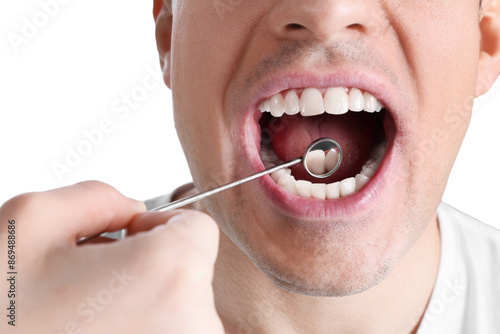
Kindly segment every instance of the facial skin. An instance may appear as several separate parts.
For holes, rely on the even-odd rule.
[[[271,281],[289,291],[314,296],[345,296],[360,293],[378,284],[387,277],[423,234],[434,237],[439,234],[435,213],[470,119],[473,98],[490,88],[499,71],[498,47],[486,46],[485,41],[499,39],[491,22],[481,21],[478,0],[443,1],[423,0],[395,1],[356,0],[304,1],[299,0],[245,1],[216,10],[213,1],[178,0],[173,13],[168,2],[157,18],[157,38],[166,81],[173,93],[176,127],[197,188],[203,190],[249,175],[258,170],[249,157],[256,146],[251,128],[255,109],[254,100],[263,87],[275,78],[290,84],[288,88],[325,87],[348,78],[349,82],[381,87],[376,93],[390,111],[395,127],[395,135],[385,159],[384,171],[369,189],[341,205],[305,202],[289,196],[275,200],[262,180],[246,184],[207,199],[206,206],[230,241],[241,249]],[[287,200],[316,210],[291,210]],[[295,77],[308,82],[299,87]],[[484,8],[492,8],[487,1]]]

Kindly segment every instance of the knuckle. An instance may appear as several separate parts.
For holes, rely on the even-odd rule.
[[[24,235],[29,239],[36,234],[34,227],[33,229],[34,223],[44,218],[42,212],[49,206],[46,194],[42,192],[38,193],[27,193],[18,195],[10,199],[0,207],[0,234],[5,233],[8,229],[11,222],[14,221],[16,227],[17,233]]]
[[[0,216],[11,216],[16,218],[20,215],[27,216],[34,214],[44,207],[45,197],[43,193],[24,193],[26,194],[21,194],[12,198],[3,204],[0,208]]]
[[[106,201],[117,201],[121,195],[117,189],[106,183],[100,181],[90,180],[91,181],[86,181],[78,183],[74,185],[77,188],[83,188],[99,198]]]
[[[108,184],[100,181],[94,180],[87,180],[75,184],[75,186],[81,187],[101,189],[104,190],[109,188],[110,189],[114,189]]]
[[[105,204],[109,209],[104,212],[98,207],[88,207],[88,214],[94,216],[99,216],[108,215],[103,219],[111,219],[116,211],[120,209],[121,207],[123,196],[117,189],[106,183],[99,181],[90,180],[78,183],[74,185],[75,189],[76,190],[80,189],[84,191],[84,193],[98,203]]]

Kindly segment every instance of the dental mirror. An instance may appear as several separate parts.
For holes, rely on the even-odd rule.
[[[307,172],[312,176],[316,178],[326,178],[334,174],[339,169],[343,156],[343,152],[341,147],[335,140],[328,138],[321,138],[311,143],[305,153],[304,158],[305,162],[303,164]]]
[[[278,170],[296,165],[302,162],[307,172],[313,177],[322,179],[333,175],[339,168],[341,164],[343,156],[343,152],[339,143],[332,139],[328,138],[322,138],[314,141],[308,146],[303,156],[269,168],[245,178],[212,189],[201,193],[189,196],[170,203],[170,195],[161,196],[144,201],[148,211],[163,211],[172,210],[189,204],[220,192],[250,181],[265,175],[270,174]],[[85,237],[78,240],[76,244],[82,244],[101,235],[95,235],[90,237]]]
[[[280,169],[290,167],[305,161],[304,166],[307,172],[313,177],[322,179],[333,175],[339,168],[341,164],[343,156],[343,152],[339,143],[332,139],[328,138],[321,138],[312,142],[307,148],[303,157],[297,158],[269,168],[245,178],[233,182],[201,193],[186,197],[170,203],[161,203],[154,199],[144,201],[149,211],[163,211],[175,209],[215,194],[250,181],[265,175],[270,174]]]

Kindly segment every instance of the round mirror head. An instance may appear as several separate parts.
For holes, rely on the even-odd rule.
[[[314,141],[308,146],[303,158],[304,163],[303,164],[307,172],[312,176],[316,178],[326,178],[334,174],[339,168],[341,164],[343,156],[343,152],[339,143],[332,139],[328,138],[322,138]]]

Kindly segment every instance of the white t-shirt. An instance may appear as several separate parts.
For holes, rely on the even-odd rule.
[[[500,334],[500,231],[478,221],[443,203],[438,209],[438,215],[442,244],[440,265],[437,280],[431,298],[417,334]]]

